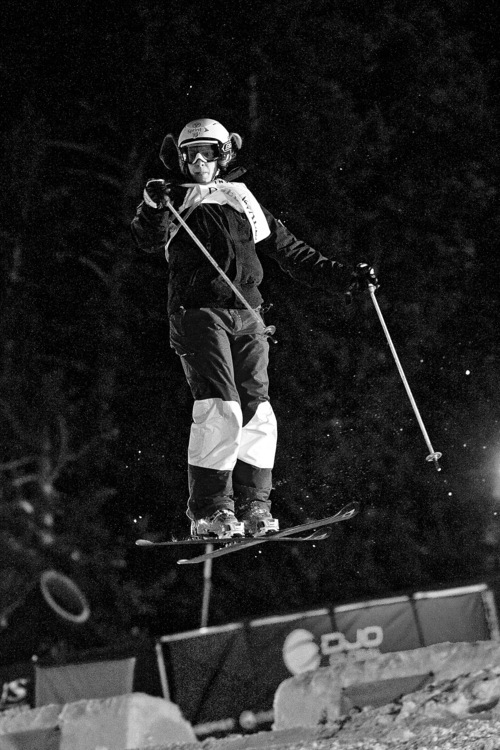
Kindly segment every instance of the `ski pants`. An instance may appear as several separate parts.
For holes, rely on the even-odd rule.
[[[189,487],[188,516],[195,519],[206,517],[223,508],[239,512],[255,501],[269,509],[277,435],[276,419],[269,400],[267,372],[269,345],[258,322],[249,310],[214,308],[182,309],[170,316],[170,342],[180,359],[194,399],[191,428],[188,449],[188,481]]]

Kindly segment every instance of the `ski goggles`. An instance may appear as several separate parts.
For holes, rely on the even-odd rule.
[[[198,142],[185,146],[181,146],[181,151],[185,160],[188,164],[192,164],[200,158],[206,162],[216,161],[221,155],[219,144],[215,143],[202,143]]]

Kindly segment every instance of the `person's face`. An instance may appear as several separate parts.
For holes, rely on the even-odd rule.
[[[216,161],[208,162],[200,158],[199,158],[192,163],[188,164],[188,169],[194,181],[200,184],[208,184],[214,180],[218,166]]]
[[[217,160],[219,156],[219,148],[217,144],[206,142],[196,142],[185,147],[184,152],[188,165],[189,172],[195,181],[202,184],[207,184],[213,180],[218,170]]]

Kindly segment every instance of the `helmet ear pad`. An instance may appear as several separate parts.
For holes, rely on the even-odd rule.
[[[242,137],[237,133],[231,133],[230,135],[230,139],[232,146],[233,151],[237,153],[242,147]]]
[[[221,158],[218,159],[218,163],[219,167],[223,170],[227,170],[229,166],[236,158],[238,152],[242,147],[242,137],[237,133],[231,133],[229,136],[229,140],[226,146],[227,149]],[[228,144],[229,148],[227,148]]]
[[[178,177],[184,177],[185,173],[185,166],[181,154],[180,149],[178,148],[176,139],[172,134],[168,133],[164,139],[160,151],[160,158],[166,168]]]

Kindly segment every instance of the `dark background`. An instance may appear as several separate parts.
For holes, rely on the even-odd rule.
[[[128,230],[146,178],[167,176],[157,156],[163,136],[199,116],[212,116],[244,137],[240,163],[249,169],[245,181],[261,201],[299,237],[330,257],[352,265],[363,259],[376,267],[381,283],[378,299],[435,450],[443,452],[441,473],[425,460],[428,452],[369,296],[346,308],[342,296],[309,291],[268,262],[263,290],[279,342],[271,351],[271,394],[280,429],[273,508],[283,527],[332,513],[353,499],[364,507],[358,519],[336,527],[333,539],[316,547],[271,545],[215,562],[209,624],[497,576],[500,482],[498,175],[498,70],[495,2],[470,0],[367,3],[363,0],[212,3],[150,1],[61,3],[29,1],[4,5],[0,44],[1,201],[0,414],[0,611],[20,611],[41,571],[52,566],[74,579],[90,599],[93,625],[85,636],[33,634],[27,651],[67,650],[111,644],[142,634],[164,634],[199,627],[203,569],[176,567],[177,551],[147,552],[133,548],[134,539],[141,534],[181,535],[186,532],[186,450],[192,403],[179,363],[168,344],[165,259],[137,255]]]

